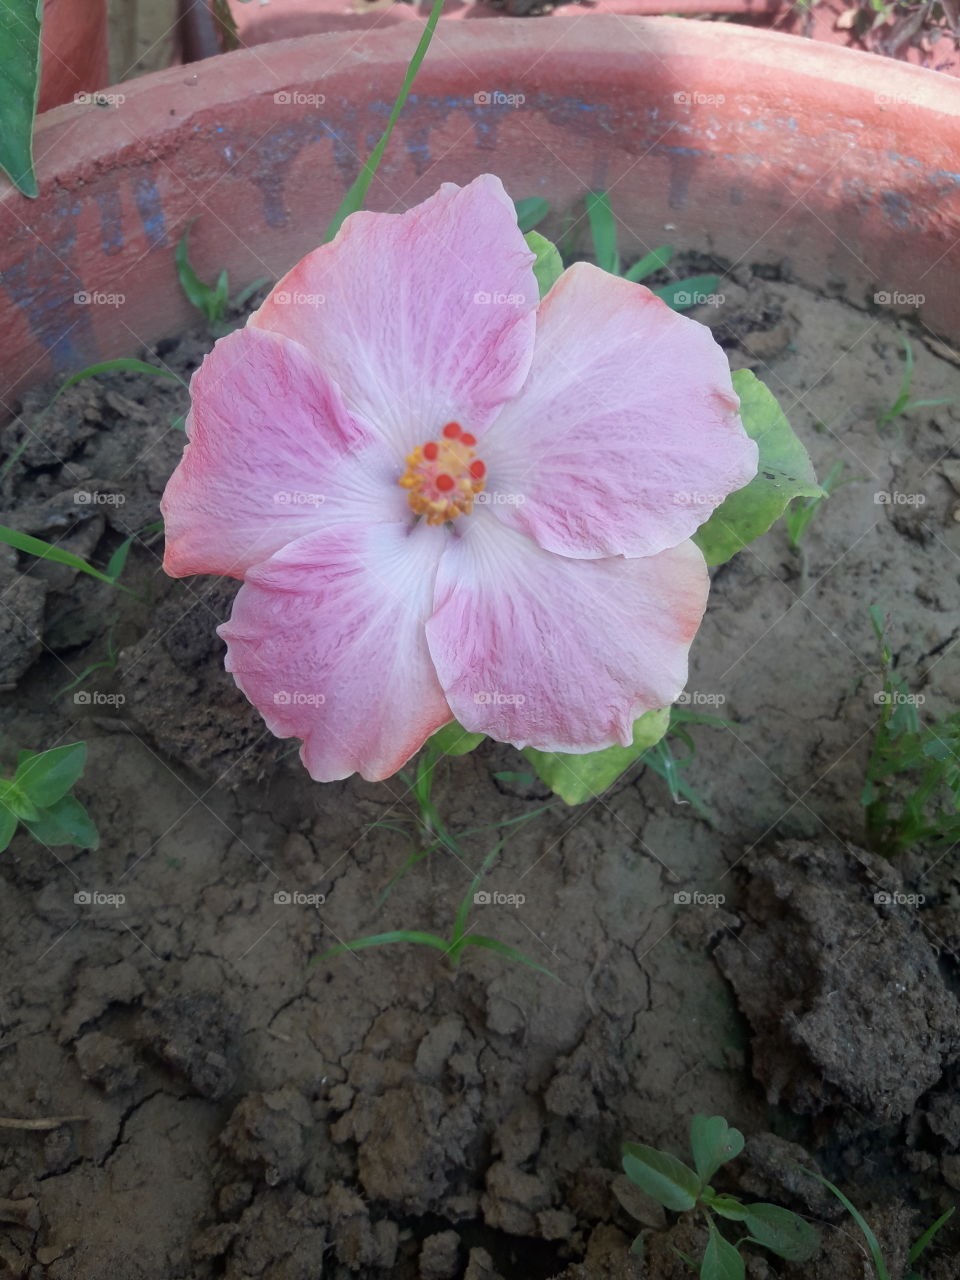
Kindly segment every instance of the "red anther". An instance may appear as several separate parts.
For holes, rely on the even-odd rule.
[[[445,438],[451,440],[458,439],[461,435],[461,428],[459,424],[455,422],[450,422],[445,425],[442,433]]]
[[[423,457],[429,461],[433,461],[437,459],[439,451],[438,443],[430,441],[423,446]]]
[[[454,479],[450,476],[446,474],[439,474],[436,479],[436,488],[442,492],[449,492],[454,488],[455,484]]]
[[[473,479],[478,480],[483,479],[486,473],[486,467],[482,460],[477,459],[470,464],[469,470]]]
[[[475,446],[477,442],[475,435],[465,432],[460,436],[460,441],[464,446],[471,447]]]

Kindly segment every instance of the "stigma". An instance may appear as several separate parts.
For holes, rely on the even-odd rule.
[[[472,511],[476,495],[484,490],[486,479],[486,466],[475,454],[476,438],[455,422],[449,422],[443,428],[439,439],[429,441],[417,447],[406,459],[407,467],[398,484],[408,491],[408,503],[417,515],[424,516],[428,525],[440,526]]]

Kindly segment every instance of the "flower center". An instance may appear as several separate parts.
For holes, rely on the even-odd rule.
[[[440,525],[472,510],[475,496],[485,488],[486,465],[475,456],[476,438],[454,421],[444,425],[440,440],[431,440],[417,447],[407,458],[407,469],[399,480],[400,486],[408,490],[408,503],[415,514],[425,516],[428,525]]]

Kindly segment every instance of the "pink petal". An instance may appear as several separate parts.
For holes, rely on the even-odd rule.
[[[728,494],[745,485],[757,472],[758,449],[741,425],[726,357],[707,327],[672,311],[647,289],[580,263],[567,270],[541,304],[533,366],[521,394],[506,406],[481,443],[489,477],[487,502],[504,522],[534,538],[544,549],[579,558],[609,555],[647,556],[688,539]]]
[[[191,409],[187,423],[188,444],[161,501],[166,533],[165,571],[173,577],[202,572],[242,577],[248,569],[304,534],[347,520],[396,521],[410,515],[404,495],[397,485],[397,465],[376,437],[345,409],[338,390],[303,347],[284,337],[248,327],[219,340],[191,381]]]
[[[302,737],[301,759],[315,781],[332,781],[359,771],[368,780],[381,780],[395,773],[451,715],[427,650],[423,624],[431,609],[438,561],[446,541],[441,530],[424,526],[343,526],[304,537],[249,573],[236,598],[230,620],[218,629],[228,646],[226,667],[277,737]]]
[[[449,543],[439,569],[435,613],[426,626],[430,651],[453,714],[467,730],[487,733],[499,740],[549,751],[580,752],[632,742],[633,722],[644,712],[671,704],[686,684],[688,649],[705,609],[709,580],[703,556],[690,541],[645,558],[569,559],[550,553],[482,511],[470,517],[463,536]]]
[[[534,259],[518,227],[514,208],[498,179],[485,174],[463,188],[447,183],[421,204],[400,215],[357,212],[348,218],[334,241],[311,252],[286,275],[250,322],[295,338],[309,348],[340,387],[348,405],[384,435],[401,455],[438,434],[445,423],[454,419],[475,434],[483,430],[504,401],[520,390],[532,355],[538,292],[531,265]]]

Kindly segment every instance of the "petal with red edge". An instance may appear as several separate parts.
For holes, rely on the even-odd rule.
[[[482,452],[488,469],[487,502],[504,522],[535,539],[545,549],[576,558],[652,555],[689,538],[728,494],[744,486],[757,472],[758,449],[743,429],[726,357],[707,327],[676,313],[643,286],[622,280],[582,262],[568,269],[541,303],[533,365],[521,394],[505,407],[485,437]]]
[[[378,429],[401,456],[438,434],[445,423],[454,419],[475,434],[483,430],[503,403],[521,388],[532,354],[538,290],[532,268],[534,257],[517,225],[515,209],[498,178],[485,174],[463,188],[447,183],[424,202],[399,215],[358,212],[348,217],[334,240],[308,254],[282,280],[250,320],[253,325],[289,335],[307,346],[342,390],[347,404]]]
[[[381,780],[395,773],[432,733],[452,718],[426,647],[424,623],[431,609],[437,564],[446,541],[442,529],[397,525],[342,526],[304,537],[250,571],[235,600],[230,620],[218,629],[228,646],[226,667],[277,737],[302,737],[301,759],[315,781],[333,781],[359,771],[367,780]]]
[[[670,705],[686,684],[688,651],[706,606],[709,580],[702,553],[689,541],[650,557],[574,560],[549,553],[484,512],[473,516],[466,535],[450,542],[439,567],[435,612],[426,626],[430,651],[453,714],[463,727],[524,748],[576,753],[632,742],[634,721],[646,711]]]
[[[294,539],[345,520],[394,522],[410,514],[399,486],[395,461],[377,438],[345,408],[336,386],[303,347],[285,337],[246,327],[218,341],[191,380],[191,409],[187,423],[188,442],[181,460],[168,483],[161,503],[166,535],[165,571],[175,577],[195,573],[214,573],[238,577]]]

